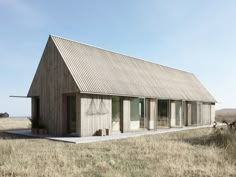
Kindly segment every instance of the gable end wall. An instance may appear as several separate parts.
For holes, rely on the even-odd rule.
[[[64,62],[59,52],[51,38],[49,37],[48,41],[43,54],[37,70],[28,94],[29,97],[39,96],[40,100],[40,120],[43,125],[47,128],[50,134],[57,135],[61,135],[65,134],[67,129],[66,124],[65,115],[63,112],[65,104],[63,104],[66,100],[62,97],[68,94],[79,92],[79,90],[71,75],[71,74]]]

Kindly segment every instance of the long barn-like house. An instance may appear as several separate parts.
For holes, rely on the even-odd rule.
[[[121,132],[121,133],[133,131],[154,130],[162,128],[181,127],[186,126],[211,124],[215,119],[215,105],[216,101],[207,90],[193,74],[168,67],[109,51],[70,40],[55,36],[50,35],[32,83],[27,96],[32,98],[32,119],[42,125],[47,129],[49,134],[57,136],[77,136],[82,137],[95,135],[97,132],[105,129],[110,132]]]

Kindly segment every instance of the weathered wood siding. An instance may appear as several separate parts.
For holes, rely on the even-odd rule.
[[[170,106],[171,104],[170,109],[170,113],[171,111],[170,118],[170,127],[182,127],[183,121],[183,102],[181,101],[171,101]]]
[[[208,103],[203,103],[202,106],[202,113],[201,111],[202,115],[202,119],[201,124],[206,125],[212,124],[211,123],[211,105]]]
[[[149,129],[151,130],[155,129],[155,125],[157,110],[157,106],[156,102],[157,103],[156,99],[150,99],[149,104],[150,105],[149,110],[150,111],[149,116],[150,114],[149,118],[150,116],[149,120],[150,118],[149,123]]]
[[[192,117],[191,119],[192,113],[192,104],[188,102],[187,104],[186,102],[186,106],[187,118],[187,124],[188,126],[192,124]]]
[[[63,93],[72,93],[79,92],[79,90],[71,75],[55,45],[50,37],[49,38],[41,59],[29,91],[28,96],[31,97],[38,96],[40,100],[40,121],[48,130],[50,134],[57,135],[63,135],[66,128],[64,124],[65,123],[65,119],[63,111]]]
[[[145,108],[144,106],[145,112],[144,123],[144,127],[147,129],[149,129],[150,115],[150,100],[151,99],[145,98]]]
[[[187,120],[188,122],[187,117],[187,106],[186,101],[182,101],[182,110],[183,114],[182,123],[182,127],[185,126],[187,126],[187,122],[188,124]]]
[[[176,103],[173,101],[171,101],[171,122],[170,120],[171,124],[170,123],[171,127],[176,127]]]
[[[212,124],[215,120],[215,104],[211,104],[211,122]]]
[[[191,125],[197,125],[198,115],[197,102],[191,102]]]
[[[130,130],[130,113],[131,115],[130,110],[130,99],[128,98],[122,98],[121,101],[121,131],[122,133],[127,132]]]
[[[81,119],[80,125],[81,127],[79,135],[82,137],[90,136],[95,135],[98,130],[101,129],[111,129],[112,127],[112,101],[111,96],[91,95],[86,95],[82,94],[81,96],[80,94],[80,106],[81,104],[80,113]]]

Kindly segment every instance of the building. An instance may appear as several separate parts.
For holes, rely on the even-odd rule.
[[[215,120],[215,106],[216,101],[193,74],[135,58],[102,49],[59,37],[50,35],[32,83],[27,96],[32,98],[32,118],[36,120],[48,130],[49,134],[60,136],[70,135],[83,137],[95,135],[99,129],[109,129],[113,132],[124,132],[144,130],[153,130],[161,128],[181,127],[185,126],[209,124]]]

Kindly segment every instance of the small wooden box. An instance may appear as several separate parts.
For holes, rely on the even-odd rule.
[[[109,136],[111,135],[111,129],[106,129],[106,135]]]
[[[97,131],[97,135],[100,136],[106,136],[106,130],[104,129],[100,129]]]

